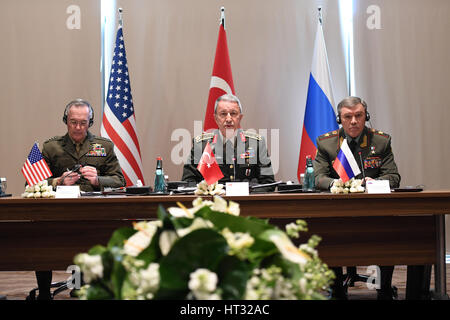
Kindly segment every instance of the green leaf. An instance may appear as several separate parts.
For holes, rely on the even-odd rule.
[[[147,267],[148,266],[150,262],[156,261],[161,255],[160,249],[159,246],[159,239],[161,232],[160,228],[158,230],[153,237],[149,246],[142,251],[136,258],[144,261],[145,263],[145,267]]]
[[[137,297],[136,289],[127,276],[124,280],[123,284],[121,288],[121,295],[120,295],[122,299],[125,298],[131,299],[135,300]]]
[[[124,245],[124,241],[128,239],[130,237],[138,231],[134,229],[129,227],[124,227],[116,230],[111,237],[109,241],[107,246],[109,249],[113,247],[118,247],[122,248]]]
[[[157,216],[160,221],[162,221],[164,230],[169,229],[169,230],[174,229],[173,223],[172,223],[171,219],[171,215],[167,213],[166,209],[160,204],[158,207],[157,212]]]
[[[160,261],[160,274],[161,278],[160,287],[164,289],[175,290],[186,290],[188,286],[189,276],[192,272],[199,268],[205,268],[214,272],[222,258],[227,255],[227,242],[219,233],[211,229],[197,229],[177,241],[168,254]]]
[[[247,282],[251,275],[253,267],[249,262],[242,261],[237,258],[233,256],[227,256],[221,261],[220,266],[218,270],[218,276],[220,280],[219,287],[223,290],[222,294],[222,298],[226,300],[238,300],[242,299],[245,293],[246,287]]]
[[[109,281],[111,278],[111,274],[113,270],[114,261],[114,257],[112,253],[109,251],[105,251],[101,254],[101,258],[103,267],[103,278],[105,281]]]
[[[182,218],[171,217],[171,221],[175,229],[181,229],[189,227],[192,224],[194,219],[187,218],[181,217]]]
[[[113,264],[113,267],[111,277],[111,281],[113,288],[115,299],[117,299],[121,300],[122,298],[122,287],[125,279],[127,275],[127,273],[121,261],[115,260]]]
[[[278,254],[279,252],[275,245],[271,242],[266,241],[257,237],[254,243],[249,249],[248,255],[248,259],[253,262],[256,262],[274,254]]]
[[[87,299],[90,300],[109,300],[114,298],[111,292],[106,288],[105,288],[99,284],[92,284],[87,290]]]
[[[108,249],[101,245],[97,245],[93,247],[88,251],[89,256],[90,255],[101,255]]]
[[[210,207],[205,206],[196,213],[197,216],[201,216],[205,219],[209,220],[219,229],[223,229],[226,227],[233,232],[241,232],[248,233],[254,237],[258,236],[258,235],[266,230],[277,228],[267,223],[266,219],[264,220],[252,217],[248,217],[236,216],[226,213],[216,211],[212,211]]]

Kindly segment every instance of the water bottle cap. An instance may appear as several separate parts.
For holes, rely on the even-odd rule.
[[[162,158],[161,157],[157,157],[157,160],[162,160]]]

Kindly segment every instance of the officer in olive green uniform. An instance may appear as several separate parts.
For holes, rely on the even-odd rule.
[[[224,176],[218,183],[223,183],[235,181],[247,181],[251,184],[265,184],[274,182],[274,176],[264,137],[253,132],[238,129],[233,139],[228,139],[225,143],[223,137],[218,129],[210,133],[204,133],[193,139],[193,145],[190,156],[184,166],[182,180],[194,182],[198,183],[204,179],[197,167],[207,142],[209,141],[217,162]],[[273,191],[275,187],[266,187],[256,189],[259,191]]]
[[[113,149],[113,143],[108,139],[92,135],[87,129],[93,125],[93,109],[87,101],[81,99],[77,99],[72,101],[66,106],[63,117],[63,121],[67,126],[67,134],[63,136],[59,136],[49,139],[43,144],[42,153],[53,175],[48,181],[55,188],[59,185],[79,185],[82,191],[91,191],[100,190],[106,187],[120,187],[125,186],[125,180],[118,161]],[[52,275],[52,271],[36,271],[36,275],[39,292],[38,300],[44,300],[52,299],[50,290]],[[73,170],[78,164],[78,170]]]
[[[381,180],[389,180],[391,189],[399,187],[401,177],[400,177],[391,147],[391,137],[387,134],[377,130],[365,127],[354,147],[353,154],[361,172],[355,179],[362,179],[364,170],[364,176]],[[317,189],[328,190],[335,179],[339,179],[339,176],[333,168],[333,163],[336,158],[344,139],[352,140],[352,137],[347,137],[343,128],[320,136],[317,138],[317,153],[314,162],[314,169]],[[350,147],[351,141],[347,141]],[[361,159],[358,153],[361,152]],[[361,160],[364,167],[361,167]]]
[[[391,140],[390,136],[380,131],[366,127],[365,122],[370,120],[366,102],[357,97],[347,97],[340,102],[337,107],[338,115],[336,119],[337,123],[342,125],[341,129],[327,133],[318,137],[316,141],[317,147],[317,152],[314,162],[315,183],[317,188],[328,191],[335,179],[340,179],[333,167],[333,163],[338,155],[342,142],[346,139],[349,146],[362,173],[355,178],[361,178],[364,170],[365,180],[376,179],[384,179],[389,180],[391,188],[399,187],[400,178],[391,147]],[[394,266],[380,266],[380,287],[377,291],[377,299],[384,300],[396,298],[396,293],[391,284]],[[339,299],[347,299],[347,294],[343,285],[344,280],[342,267],[333,267],[336,277],[332,289],[332,296]]]
[[[274,176],[266,145],[265,139],[261,136],[250,131],[242,131],[240,123],[243,117],[242,106],[239,98],[231,94],[226,94],[221,96],[215,101],[214,112],[214,119],[217,125],[217,129],[212,132],[202,134],[194,138],[191,152],[183,169],[182,181],[200,183],[204,178],[197,168],[203,153],[205,146],[209,142],[217,162],[224,176],[219,182],[220,183],[235,181],[242,181],[249,182],[250,185],[274,183]],[[275,187],[263,187],[256,189],[259,191],[273,191]]]
[[[79,164],[84,167],[89,166],[96,168],[98,172],[98,185],[94,186],[86,179],[82,176],[75,184],[80,185],[81,191],[97,191],[101,190],[105,187],[121,187],[125,185],[125,181],[117,158],[113,150],[114,146],[112,142],[107,138],[99,137],[87,132],[86,139],[77,146],[71,139],[69,134],[52,138],[44,142],[42,152],[44,158],[48,164],[53,175],[48,181],[50,185],[56,186],[60,181],[59,177],[65,172],[72,169],[75,165]]]

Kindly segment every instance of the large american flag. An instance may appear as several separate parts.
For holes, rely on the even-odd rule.
[[[46,162],[43,158],[41,153],[36,143],[35,143],[32,148],[25,163],[22,168],[22,172],[27,182],[30,186],[34,185],[52,176],[52,173],[49,168]]]
[[[123,35],[122,26],[119,26],[117,34],[114,52],[112,62],[108,90],[101,128],[101,136],[106,137],[113,141],[115,146],[114,150],[117,156],[128,187],[136,184],[138,178],[144,185],[143,171],[140,148],[137,136],[136,124],[133,104]]]

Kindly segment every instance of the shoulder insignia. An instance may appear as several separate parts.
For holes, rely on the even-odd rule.
[[[363,148],[367,147],[368,143],[367,135],[365,133],[362,140],[361,144],[360,142],[360,147]]]
[[[372,132],[377,135],[380,136],[387,138],[389,138],[389,134],[386,133],[382,131],[374,129],[371,129]]]
[[[338,131],[336,129],[335,131],[329,132],[322,135],[317,138],[320,140],[320,141],[326,139],[330,138],[335,137],[338,135]]]
[[[99,136],[95,136],[94,139],[106,141],[109,141],[107,142],[112,141],[108,138]]]
[[[261,135],[258,134],[252,131],[244,131],[244,133],[245,137],[246,137],[258,140],[258,141],[262,140],[262,139]]]
[[[46,143],[52,141],[62,140],[63,136],[55,136],[51,138],[50,138],[43,142]]]
[[[201,141],[210,139],[214,137],[214,133],[210,132],[211,133],[202,133],[202,134],[197,136],[196,138],[195,136],[195,142],[197,143]]]

